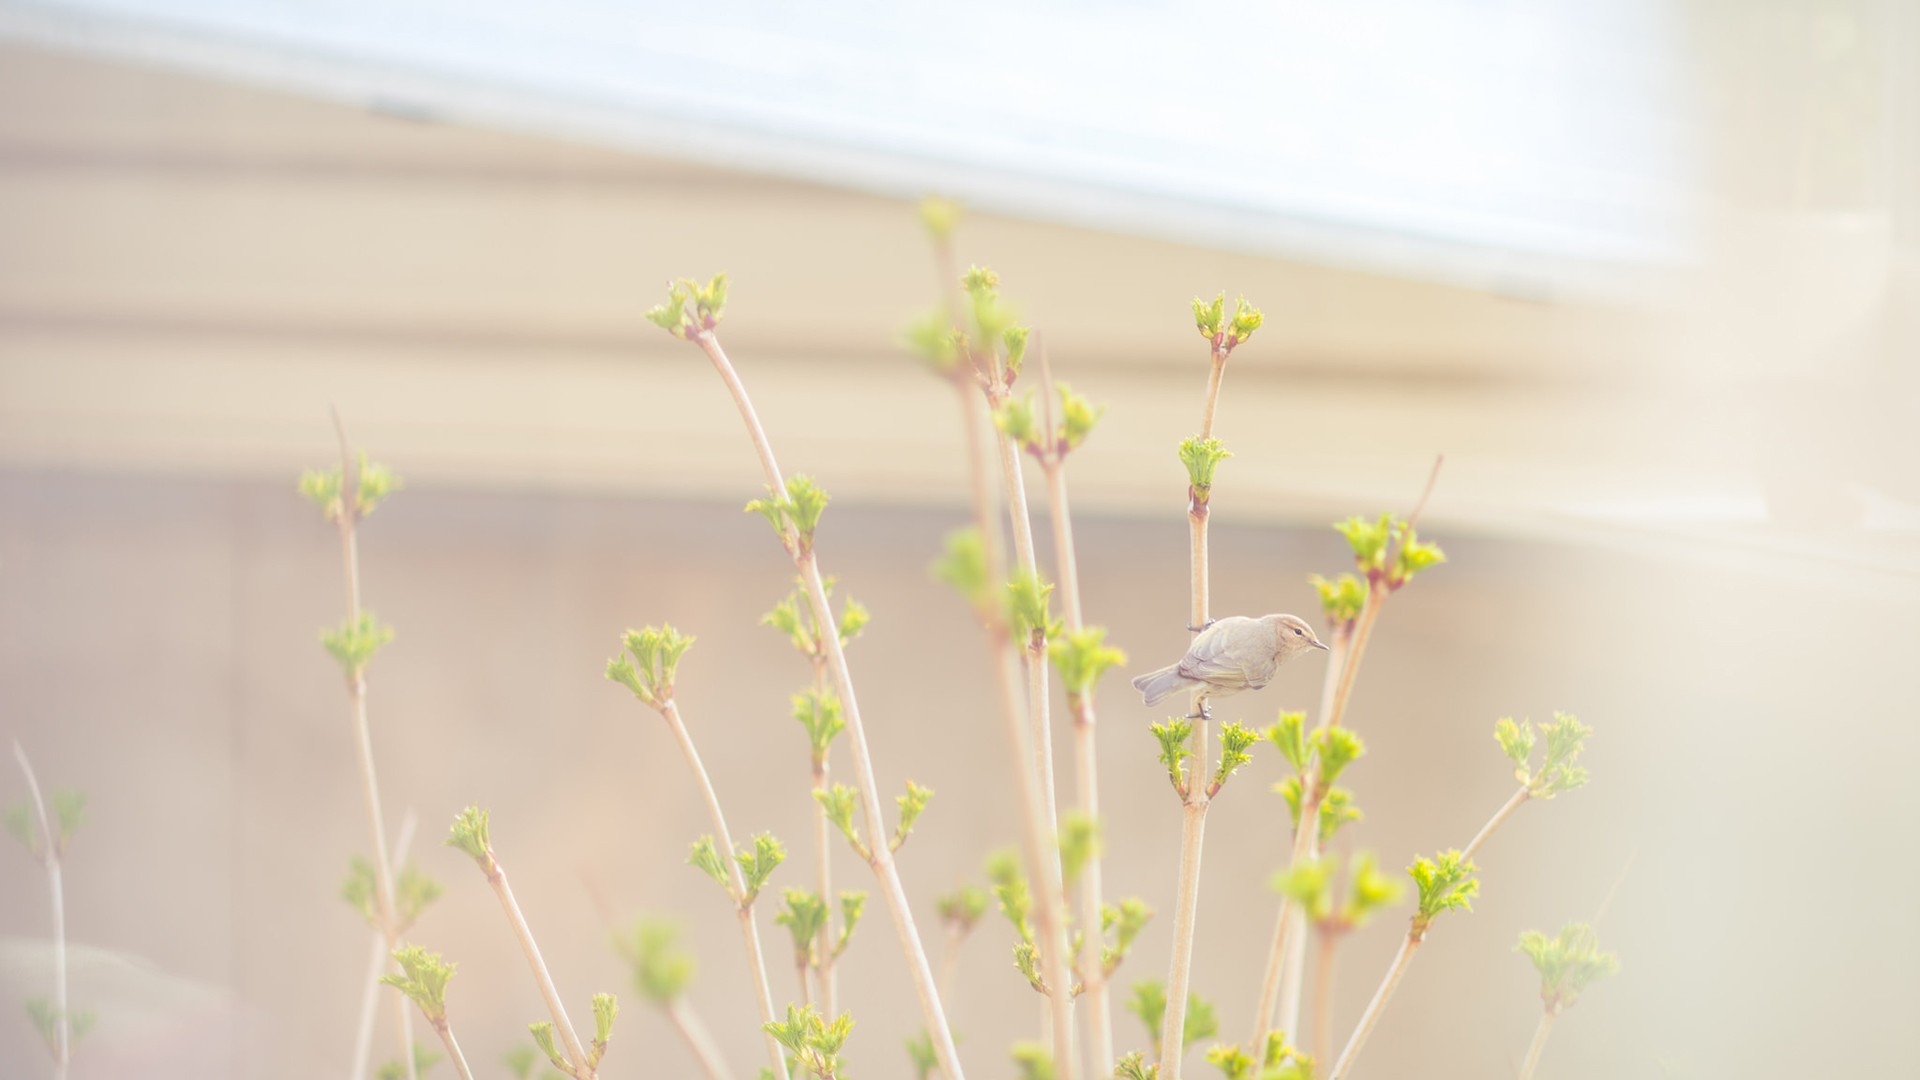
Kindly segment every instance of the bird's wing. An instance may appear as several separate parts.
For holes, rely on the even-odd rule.
[[[1238,683],[1246,677],[1244,658],[1237,656],[1231,647],[1236,638],[1234,632],[1238,627],[1233,623],[1250,621],[1241,616],[1218,621],[1197,637],[1178,666],[1179,673],[1185,677],[1213,683]]]

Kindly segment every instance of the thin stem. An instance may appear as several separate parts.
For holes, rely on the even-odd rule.
[[[1519,1080],[1531,1080],[1534,1074],[1553,1026],[1559,1014],[1551,1009],[1546,1009],[1543,1013],[1532,1039],[1520,1073]]]
[[[71,1057],[71,1033],[69,1011],[63,879],[57,833],[49,817],[36,775],[22,745],[16,739],[13,744],[14,756],[25,777],[41,836],[40,860],[48,874],[54,952],[55,1080],[65,1080]]]
[[[816,939],[818,963],[818,995],[826,1016],[836,1016],[837,980],[835,972],[836,957],[832,954],[836,939],[834,934],[837,908],[831,888],[831,872],[832,828],[823,803],[815,799],[814,829],[817,854],[817,887],[821,900],[826,906],[826,914]],[[817,792],[826,790],[829,782],[828,768],[824,759],[813,769],[813,789]]]
[[[389,957],[401,944],[394,898],[392,864],[389,857],[371,741],[365,673],[356,669],[348,679],[351,718],[364,798],[372,841],[379,920]],[[341,452],[342,471],[338,520],[348,609],[348,626],[356,625],[362,616],[357,541],[359,470],[337,409],[332,415]],[[393,1001],[404,1073],[408,1080],[417,1080],[411,1012],[404,998],[395,994]]]
[[[1339,1080],[1349,1074],[1354,1060],[1370,1035],[1387,1003],[1399,985],[1413,956],[1423,939],[1410,933],[1404,939],[1386,974],[1369,1003],[1354,1032],[1328,1075],[1328,1080]]]
[[[504,871],[489,851],[485,867],[487,879],[495,892],[522,948],[536,982],[565,1046],[575,1076],[582,1080],[589,1080],[592,1074],[587,1067],[588,1059],[562,1004],[558,992],[528,924],[513,894]]]
[[[1263,1044],[1269,1032],[1274,1030],[1297,1031],[1297,1024],[1291,1020],[1284,1026],[1273,1023],[1274,1009],[1281,999],[1285,970],[1282,961],[1304,953],[1304,913],[1290,895],[1282,900],[1255,1017],[1256,1027],[1252,1045],[1257,1049]],[[1319,811],[1324,795],[1310,776],[1302,776],[1302,803],[1288,866],[1301,866],[1317,846]],[[1296,1000],[1293,1015],[1297,1018],[1298,1005]]]
[[[1022,824],[1022,847],[1027,870],[1038,895],[1034,910],[1043,978],[1050,990],[1044,1006],[1050,1019],[1055,1075],[1063,1080],[1074,1077],[1071,977],[1066,955],[1063,888],[1055,834],[1048,831],[1041,785],[1035,768],[1030,729],[1023,722],[1008,628],[996,605],[988,605],[981,613],[987,629],[996,684],[1020,782],[1018,786]],[[962,392],[963,424],[970,431],[987,422],[980,397]],[[970,441],[972,471],[983,476],[990,469],[977,439]],[[994,516],[990,504],[977,501],[974,507],[977,522],[983,531],[989,529]],[[995,549],[988,548],[987,578],[990,582],[1004,579]],[[977,494],[987,490],[983,483],[973,485]]]
[[[855,766],[855,781],[862,798],[873,849],[870,863],[879,881],[910,969],[936,1053],[949,1080],[963,1080],[951,1033],[905,892],[886,841],[887,834],[880,812],[880,799],[851,676],[837,633],[821,635],[842,706]],[[709,358],[734,399],[764,469],[770,490],[779,498],[787,498],[785,484],[768,439],[734,368],[712,331],[703,331],[694,338]],[[815,612],[831,611],[816,559],[809,549],[795,557]]]
[[[669,698],[661,704],[659,711],[671,730],[699,786],[729,873],[729,890],[736,904],[763,1025],[777,1021],[762,946],[741,870],[734,856],[736,851],[716,792],[674,699]],[[762,1030],[776,1077],[786,1078],[786,1057],[778,1041]]]
[[[1309,1049],[1315,1054],[1323,1056],[1329,1052],[1332,1044],[1332,995],[1336,953],[1340,938],[1339,931],[1323,930],[1320,937],[1320,944],[1316,964],[1316,979],[1313,1018],[1315,1037]]]
[[[462,1080],[475,1080],[454,1035],[449,1023],[437,1024],[433,1025],[447,1051],[450,1058]]]
[[[1092,1077],[1107,1077],[1113,1075],[1113,1044],[1110,995],[1102,952],[1102,911],[1103,905],[1101,859],[1097,848],[1081,870],[1081,906],[1082,944],[1078,960],[1085,989],[1087,1035]],[[1077,791],[1080,811],[1089,821],[1099,822],[1099,808],[1094,710],[1090,691],[1076,696],[1074,715],[1074,741]]]
[[[1201,434],[1202,441],[1212,437],[1216,410],[1228,354],[1226,350],[1216,347],[1212,351],[1208,386],[1205,401]]]
[[[731,1080],[731,1075],[705,1027],[691,1008],[681,998],[674,998],[666,1004],[665,1011],[669,1020],[690,1048],[708,1080]]]
[[[383,931],[375,929],[370,944],[370,954],[356,1034],[352,1080],[364,1080],[369,1070],[373,1028],[380,989],[379,977],[390,960]],[[410,809],[403,817],[394,850],[396,873],[406,858],[417,826],[417,817]]]
[[[1082,946],[1078,960],[1086,1001],[1085,1017],[1091,1076],[1104,1077],[1112,1075],[1114,1058],[1110,993],[1102,956],[1100,928],[1103,904],[1102,857],[1097,847],[1081,872],[1081,904]],[[1068,631],[1076,633],[1084,629],[1077,564],[1063,456],[1057,455],[1042,462],[1046,479],[1056,567]],[[1079,811],[1089,822],[1100,822],[1096,742],[1097,718],[1092,688],[1068,698],[1074,724],[1076,793]],[[1044,430],[1053,433],[1055,388],[1048,353],[1042,341],[1039,351],[1043,380]]]
[[[1058,823],[1050,716],[1050,702],[1045,637],[1037,633],[1025,649],[1028,684],[1028,713],[1035,753],[1035,768],[1040,779],[1042,803],[1049,833],[1058,835]],[[1012,526],[1016,564],[1021,574],[1038,577],[1037,561],[1019,452],[1010,437],[996,428],[995,433],[1009,518]]]
[[[1471,858],[1493,833],[1514,811],[1531,797],[1530,789],[1523,784],[1495,813],[1462,851],[1462,859]]]
[[[1183,794],[1183,824],[1173,944],[1166,987],[1166,1009],[1162,1027],[1159,1075],[1165,1080],[1180,1080],[1184,1043],[1183,1037],[1196,926],[1205,817],[1211,802],[1205,781],[1210,753],[1210,719],[1206,714],[1204,688],[1193,691],[1191,712],[1200,714],[1192,735],[1193,761]],[[1196,633],[1207,625],[1210,615],[1209,544],[1210,505],[1190,486],[1188,496],[1188,516],[1190,527],[1190,623]],[[1227,353],[1217,345],[1212,351],[1208,386],[1203,410],[1202,439],[1211,438]]]
[[[950,924],[946,934],[945,944],[938,986],[943,1000],[950,999],[960,953],[966,934],[954,925]]]
[[[1199,798],[1184,805],[1177,906],[1174,927],[1174,949],[1166,991],[1167,999],[1161,1034],[1160,1076],[1178,1080],[1184,1048],[1183,1037],[1197,910],[1198,892],[1207,803],[1203,792]]]

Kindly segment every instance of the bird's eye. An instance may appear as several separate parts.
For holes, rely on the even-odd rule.
[[[1297,628],[1292,631],[1298,636],[1303,636],[1303,631]]]

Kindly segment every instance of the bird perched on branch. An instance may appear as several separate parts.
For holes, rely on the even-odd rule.
[[[1312,648],[1329,649],[1303,620],[1288,614],[1271,614],[1259,617],[1232,616],[1213,621],[1195,638],[1185,656],[1176,664],[1134,678],[1131,684],[1143,693],[1145,704],[1152,706],[1183,688],[1204,690],[1194,715],[1206,715],[1206,699],[1264,687],[1270,682],[1279,666],[1295,655]]]

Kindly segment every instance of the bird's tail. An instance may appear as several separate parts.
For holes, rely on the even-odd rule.
[[[1145,704],[1149,706],[1155,705],[1183,687],[1194,685],[1194,681],[1180,675],[1177,664],[1135,677],[1132,681],[1132,686],[1143,693]]]

